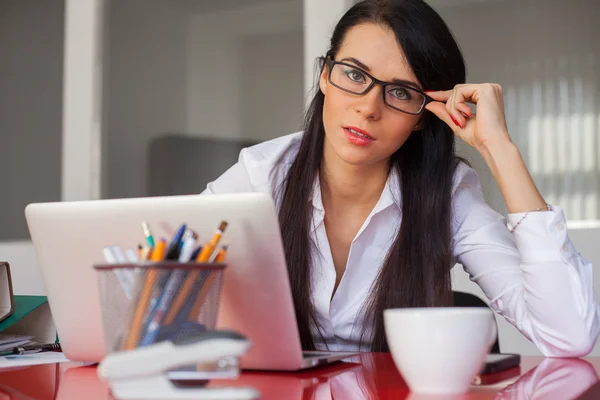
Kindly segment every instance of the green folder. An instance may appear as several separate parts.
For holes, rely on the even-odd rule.
[[[47,302],[47,296],[36,296],[14,295],[14,310],[12,314],[7,318],[0,323],[0,332],[1,332],[8,328],[29,314],[37,308]]]

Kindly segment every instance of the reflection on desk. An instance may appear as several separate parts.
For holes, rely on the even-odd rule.
[[[261,399],[318,400],[343,399],[354,400],[389,399],[432,400],[436,397],[423,396],[409,392],[390,355],[386,353],[364,353],[345,362],[299,372],[267,372],[253,371],[243,372],[237,380],[211,381],[208,386],[253,386],[262,393]],[[469,393],[453,397],[444,396],[444,400],[503,399],[525,400],[536,399],[569,399],[576,398],[598,382],[598,375],[594,367],[600,371],[600,358],[580,359],[548,359],[524,357],[521,367],[524,373],[521,377],[519,368],[482,379],[482,385],[474,386]],[[98,379],[96,367],[84,367],[74,364],[66,364],[33,366],[13,371],[0,371],[0,399],[23,400],[68,400],[77,399],[102,400],[113,399],[107,385]],[[596,390],[599,386],[595,386],[585,396]]]
[[[67,369],[62,376],[56,399],[61,400],[84,399],[89,400],[101,400],[114,399],[110,394],[110,390],[107,384],[98,378],[96,366],[80,367]]]
[[[262,395],[261,399],[318,400],[344,399],[351,400],[363,400],[392,398],[397,399],[405,398],[409,392],[392,359],[389,354],[379,353],[364,353],[360,355],[332,365],[298,372],[265,372],[252,371],[244,372],[235,383],[224,381],[211,382],[209,386],[230,385],[251,386],[257,389]]]
[[[366,397],[356,397],[355,393],[360,393],[361,389],[357,385],[356,375],[361,371],[361,364],[354,362],[340,362],[328,366],[297,372],[266,372],[252,371],[244,372],[236,381],[214,381],[207,385],[211,387],[226,386],[252,386],[261,393],[261,399],[279,399],[283,398],[291,400],[314,399],[331,399],[332,387],[345,386],[335,398],[344,399],[362,399]]]
[[[520,378],[514,383],[506,387],[497,394],[496,399],[532,400],[537,399],[573,399],[584,393],[586,390],[598,382],[598,376],[593,366],[587,361],[580,359],[560,359],[546,358],[535,368],[531,370]]]
[[[60,368],[60,364],[45,364],[31,367],[23,367],[8,369],[0,369],[0,399],[23,400],[36,399],[54,399],[59,386]]]

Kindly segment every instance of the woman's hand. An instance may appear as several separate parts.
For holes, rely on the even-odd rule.
[[[466,143],[481,152],[494,143],[502,143],[511,142],[510,136],[507,129],[504,110],[503,93],[500,85],[491,83],[481,84],[460,84],[455,86],[453,90],[426,92],[434,101],[427,104],[426,108],[451,127],[455,134]],[[471,108],[467,103],[475,104],[477,113],[473,113]]]
[[[546,207],[546,203],[540,194],[532,179],[519,151],[512,142],[508,133],[505,119],[502,88],[496,84],[485,83],[483,84],[465,84],[457,85],[453,90],[432,92],[426,92],[434,101],[429,103],[426,108],[451,127],[455,134],[465,142],[479,151],[490,169],[499,187],[505,201],[508,211],[512,213],[526,212]],[[475,104],[477,113],[473,113],[467,102]]]

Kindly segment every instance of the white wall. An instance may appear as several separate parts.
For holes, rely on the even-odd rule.
[[[593,18],[600,14],[600,4],[594,0],[531,0],[526,2],[510,1],[468,2],[461,6],[451,7],[449,2],[433,1],[457,38],[468,64],[468,82],[499,82],[504,86],[507,122],[513,139],[520,149],[542,193],[548,201],[566,207],[567,218],[578,219],[584,216],[596,218],[598,203],[598,182],[600,167],[600,154],[597,149],[600,132],[600,82],[597,71],[600,49],[593,39],[600,36],[600,28]],[[487,201],[496,209],[505,213],[505,208],[499,191],[487,167],[479,155],[462,147],[462,152],[472,161],[482,180]],[[498,318],[502,351],[526,354],[540,354],[535,347],[502,318]],[[579,252],[600,266],[600,253],[598,249],[600,229],[575,230],[570,222],[570,235]],[[454,287],[484,297],[481,291],[459,267],[453,270]],[[600,288],[600,274],[595,273],[596,293]],[[593,354],[600,354],[598,346]]]

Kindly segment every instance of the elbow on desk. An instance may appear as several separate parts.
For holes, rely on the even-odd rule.
[[[598,325],[596,323],[592,329],[582,326],[578,328],[571,327],[566,335],[562,338],[556,338],[553,340],[544,340],[543,343],[538,344],[538,347],[545,357],[560,358],[577,358],[586,356],[591,353],[596,343],[600,331]]]

